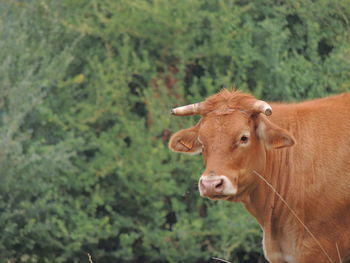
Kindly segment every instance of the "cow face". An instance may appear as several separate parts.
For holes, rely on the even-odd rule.
[[[244,194],[248,193],[254,189],[258,182],[257,178],[253,171],[263,172],[265,167],[266,157],[266,151],[270,149],[276,149],[290,146],[294,144],[294,140],[290,134],[272,123],[263,115],[240,110],[226,109],[228,110],[213,111],[204,115],[197,125],[191,128],[179,131],[172,136],[169,143],[169,147],[172,151],[188,154],[193,154],[202,153],[205,161],[205,169],[199,180],[198,184],[200,195],[212,199],[223,199],[232,201],[236,201]]]

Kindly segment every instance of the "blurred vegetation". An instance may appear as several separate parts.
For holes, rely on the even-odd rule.
[[[261,231],[254,219],[238,204],[211,201],[200,198],[196,184],[203,167],[200,156],[184,156],[168,152],[167,142],[171,133],[194,124],[197,117],[179,118],[169,116],[169,109],[173,106],[196,102],[224,87],[233,85],[262,99],[290,101],[312,98],[350,90],[350,6],[347,0],[292,1],[266,0],[204,1],[116,0],[42,0],[0,1],[0,230],[0,262],[88,262],[88,253],[95,262],[103,263],[120,262],[214,262],[210,257],[217,257],[236,262],[256,262],[261,252]]]

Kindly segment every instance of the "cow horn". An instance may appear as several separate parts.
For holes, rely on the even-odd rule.
[[[174,107],[171,111],[171,114],[179,116],[184,116],[195,115],[200,113],[201,103],[194,103],[196,104],[192,104],[175,108]]]
[[[257,111],[261,113],[263,113],[267,116],[270,116],[272,113],[272,109],[270,105],[264,101],[260,100],[257,100],[254,104],[253,108]]]

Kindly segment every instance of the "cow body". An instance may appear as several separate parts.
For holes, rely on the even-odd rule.
[[[186,153],[203,152],[206,168],[199,182],[200,195],[211,198],[243,203],[248,211],[257,219],[263,230],[263,247],[266,258],[273,263],[303,263],[326,262],[350,262],[350,121],[348,117],[350,110],[350,93],[296,104],[271,104],[274,113],[267,118],[253,109],[254,99],[238,92],[224,91],[209,98],[204,102],[200,113],[203,119],[193,128],[180,131],[172,136],[169,145],[172,150]]]
[[[263,175],[285,199],[305,225],[314,235],[333,262],[339,262],[339,253],[344,259],[350,252],[350,121],[347,117],[350,107],[350,94],[345,94],[338,96],[292,105],[271,105],[274,110],[274,114],[270,118],[272,122],[292,133],[297,143],[293,147],[276,150],[267,150],[266,169]],[[261,182],[258,188],[244,204],[251,213],[256,216],[264,231],[264,251],[267,258],[272,262],[330,262],[320,247],[305,229],[305,228],[286,207],[271,189]]]

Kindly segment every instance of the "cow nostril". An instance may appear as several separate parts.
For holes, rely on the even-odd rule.
[[[211,179],[207,178],[201,178],[199,181],[199,189],[202,196],[221,196],[226,187],[224,178]]]
[[[221,188],[223,186],[224,182],[223,178],[222,180],[221,178],[220,180],[215,186],[216,189]]]
[[[207,194],[209,193],[213,193],[217,194],[222,191],[225,187],[224,185],[225,183],[223,179],[222,178],[218,179],[212,179],[202,178],[201,180],[200,178],[199,185],[200,189]]]

